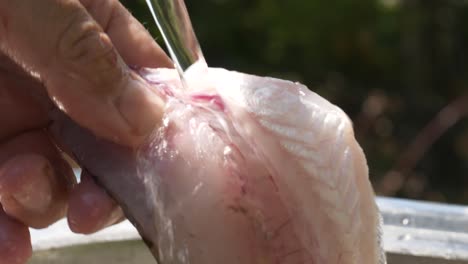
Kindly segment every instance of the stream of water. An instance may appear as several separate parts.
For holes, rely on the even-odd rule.
[[[145,0],[155,21],[160,31],[175,66],[179,73],[183,86],[187,86],[184,76],[185,72],[188,68],[196,63],[201,65],[206,68],[208,68],[192,26],[185,4],[183,0]]]

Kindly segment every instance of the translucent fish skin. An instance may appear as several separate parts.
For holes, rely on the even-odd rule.
[[[182,89],[175,71],[166,69],[142,69],[138,72],[155,87],[155,91],[167,102],[163,125],[137,153],[130,153],[125,158],[116,157],[116,153],[132,152],[124,149],[114,150],[113,157],[107,157],[119,170],[88,156],[86,145],[101,144],[90,142],[74,148],[77,156],[82,162],[123,206],[127,216],[134,222],[160,263],[225,264],[368,263],[386,263],[379,240],[379,216],[374,200],[374,195],[368,179],[368,170],[363,152],[354,138],[352,125],[347,116],[338,108],[300,84],[271,78],[260,77],[211,68],[207,73],[193,67],[186,76],[190,90]],[[69,145],[73,145],[82,132],[71,129],[64,124],[57,135],[68,138]],[[108,176],[113,169],[120,172],[119,178]],[[96,155],[106,156],[104,152]]]

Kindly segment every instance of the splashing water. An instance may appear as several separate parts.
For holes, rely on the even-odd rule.
[[[183,0],[146,0],[146,2],[169,51],[171,57],[180,76],[183,86],[187,86],[184,76],[187,69],[194,64],[201,64],[207,71],[207,65],[202,53],[201,49],[192,26],[185,4]]]

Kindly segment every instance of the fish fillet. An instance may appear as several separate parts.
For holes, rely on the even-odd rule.
[[[55,116],[60,122],[54,129],[55,135],[70,148],[82,166],[93,174],[97,180],[122,206],[127,216],[135,225],[160,264],[257,264],[386,263],[380,242],[380,220],[368,174],[365,157],[354,137],[352,123],[342,110],[300,84],[272,78],[255,76],[211,67],[207,72],[194,66],[186,73],[187,88],[182,86],[175,71],[168,69],[139,69],[138,73],[146,79],[166,104],[163,125],[155,130],[145,145],[136,151],[98,139],[59,113]]]

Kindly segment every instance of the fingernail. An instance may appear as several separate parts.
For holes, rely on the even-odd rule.
[[[71,230],[76,233],[88,234],[93,233],[107,226],[111,220],[110,215],[113,211],[116,206],[112,204],[105,202],[100,194],[96,193],[83,193],[85,194],[80,194],[79,201],[69,205],[68,222]]]
[[[123,91],[116,103],[119,110],[128,125],[130,134],[135,138],[142,139],[151,133],[155,127],[158,127],[161,123],[163,117],[165,104],[162,98],[155,93],[151,92],[151,87],[140,77],[133,73],[129,80],[128,86]]]
[[[119,206],[108,196],[106,192],[98,187],[88,175],[82,175],[82,181],[72,192],[70,199],[70,203],[68,215],[68,222],[71,230],[76,233],[88,234],[93,233],[114,224],[122,218],[123,214]]]
[[[108,218],[104,223],[99,229],[102,229],[113,225],[121,221],[125,218],[122,210],[117,204],[112,210]]]
[[[54,176],[54,172],[50,163],[43,157],[35,155],[30,155],[26,156],[22,156],[11,159],[6,163],[2,169],[1,177],[2,179],[0,199],[6,211],[13,210],[23,210],[36,213],[43,213],[48,209],[52,202],[52,191],[51,182]]]

